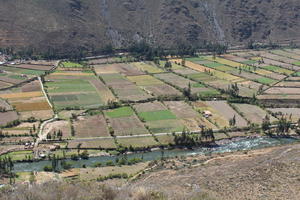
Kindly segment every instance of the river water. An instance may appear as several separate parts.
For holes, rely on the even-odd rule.
[[[245,138],[233,141],[230,141],[222,143],[213,147],[205,148],[185,149],[181,149],[163,150],[164,157],[175,157],[206,154],[217,153],[233,152],[245,150],[259,149],[269,147],[276,146],[293,143],[300,142],[300,140],[295,138],[280,138],[258,137],[253,138]],[[71,163],[73,168],[79,168],[83,166],[90,167],[97,163],[101,162],[104,165],[107,161],[111,161],[115,162],[116,158],[121,156],[99,156],[97,157],[91,157],[87,160],[82,160],[74,161],[67,159],[66,161]],[[14,168],[15,172],[43,171],[44,166],[51,165],[51,161],[45,161],[33,162],[29,162],[15,163]],[[127,159],[136,158],[141,158],[145,161],[150,161],[154,160],[161,159],[162,155],[162,151],[158,150],[158,151],[147,152],[141,153],[134,153],[127,155]]]

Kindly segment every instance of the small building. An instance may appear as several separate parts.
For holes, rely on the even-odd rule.
[[[209,111],[204,111],[203,114],[204,117],[207,118],[211,117],[212,115],[213,114]]]

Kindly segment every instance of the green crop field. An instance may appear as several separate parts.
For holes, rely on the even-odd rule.
[[[172,119],[176,119],[176,117],[171,111],[167,110],[163,110],[159,111],[145,112],[143,112],[139,113],[139,116],[146,121],[154,121],[163,120]]]
[[[244,61],[241,63],[248,65],[252,65],[258,62],[254,60],[246,60],[248,61]]]
[[[277,66],[273,66],[271,65],[269,66],[261,66],[261,68],[271,71],[275,72],[282,73],[289,75],[293,73],[294,73],[294,71],[283,68]]]
[[[296,65],[300,66],[300,61],[298,61],[292,64]]]
[[[263,84],[267,85],[271,85],[275,83],[276,81],[276,80],[264,77],[260,78],[259,78],[254,81],[256,81]]]
[[[78,67],[79,68],[83,67],[83,65],[79,63],[71,62],[62,62],[61,65],[66,68],[74,68]]]
[[[96,92],[96,89],[92,86],[88,80],[78,79],[64,79],[60,80],[56,80],[55,82],[48,82],[46,83],[47,89],[49,93],[58,93],[77,92]]]
[[[211,68],[217,68],[221,66],[225,66],[224,65],[216,62],[212,62],[210,63],[202,64],[204,65]]]
[[[131,107],[120,107],[122,108],[118,108],[111,110],[105,112],[105,113],[108,117],[113,118],[128,117],[134,115],[134,112]]]

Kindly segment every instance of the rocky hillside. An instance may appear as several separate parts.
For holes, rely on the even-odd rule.
[[[279,41],[295,39],[300,39],[300,5],[298,0],[188,0],[184,1],[180,0],[37,0],[0,0],[0,47],[32,47],[44,50],[51,46],[64,51],[79,47],[100,48],[107,44],[112,44],[116,47],[124,47],[133,41],[144,40],[167,47],[171,47],[179,41],[197,45],[205,41],[211,41],[226,42],[234,46],[251,40],[258,41]]]

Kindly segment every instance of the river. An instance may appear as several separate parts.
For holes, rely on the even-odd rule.
[[[282,145],[287,144],[295,143],[300,141],[300,139],[294,138],[281,138],[259,137],[253,138],[244,138],[236,140],[231,141],[223,142],[218,145],[214,147],[205,148],[201,147],[193,149],[180,149],[164,150],[164,157],[175,157],[206,154],[217,153],[233,152],[245,150],[259,149],[269,147]],[[99,156],[97,157],[91,157],[87,160],[82,159],[77,161],[73,161],[69,159],[65,160],[71,163],[73,168],[79,168],[83,166],[90,167],[97,163],[101,162],[104,165],[108,161],[115,161],[118,156]],[[51,165],[51,161],[45,160],[46,161],[30,162],[25,162],[15,163],[14,168],[14,172],[43,171],[44,166]],[[141,158],[145,161],[148,161],[160,159],[163,153],[159,149],[158,151],[133,153],[126,156],[128,159],[135,158]]]

